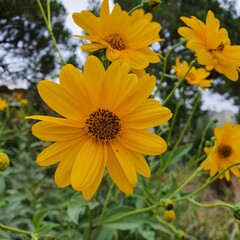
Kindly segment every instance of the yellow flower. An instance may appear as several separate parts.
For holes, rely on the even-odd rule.
[[[216,140],[215,147],[205,147],[204,150],[208,155],[207,159],[202,163],[202,168],[205,170],[210,170],[210,176],[214,176],[217,173],[225,169],[230,165],[236,163],[240,161],[240,125],[232,126],[232,122],[227,122],[221,126],[223,128],[215,128],[214,133]],[[238,177],[240,176],[239,171],[239,166],[235,166],[230,169],[233,174]],[[223,176],[222,174],[220,177],[221,178],[225,177],[229,182],[230,178],[230,172],[228,169]]]
[[[176,215],[174,210],[172,209],[170,210],[165,210],[163,216],[164,219],[168,221],[172,222],[176,220]]]
[[[8,104],[5,100],[0,97],[0,110],[4,110],[8,105]]]
[[[152,16],[150,13],[144,14],[144,11],[141,9],[134,11],[130,17],[126,11],[122,11],[121,7],[117,3],[110,14],[109,9],[108,0],[103,0],[100,12],[100,17],[97,17],[90,12],[85,10],[80,13],[73,13],[73,19],[77,25],[83,29],[88,35],[75,35],[77,37],[88,40],[92,43],[84,44],[81,48],[82,50],[88,52],[93,52],[102,49],[106,49],[106,56],[108,60],[112,62],[119,59],[123,62],[127,62],[130,66],[132,68],[137,70],[146,68],[151,63],[156,63],[160,61],[160,59],[158,55],[147,47],[155,42],[160,41],[159,32],[161,28],[159,23],[151,22]]]
[[[199,87],[202,89],[204,89],[211,86],[211,80],[207,80],[204,78],[206,78],[211,74],[204,69],[205,68],[200,68],[196,69],[195,67],[192,67],[190,71],[186,77],[185,78],[185,79],[189,84],[198,86]],[[171,67],[176,71],[176,75],[181,78],[184,77],[189,68],[189,64],[184,60],[181,64],[178,57],[177,59],[176,57],[176,65]]]
[[[162,106],[155,99],[147,99],[155,86],[155,77],[147,75],[138,80],[135,74],[129,74],[129,66],[118,61],[113,62],[106,71],[100,61],[94,56],[87,57],[83,74],[70,64],[63,67],[60,74],[60,84],[45,80],[38,83],[38,90],[41,98],[54,110],[64,118],[45,116],[31,116],[27,118],[42,120],[32,127],[32,133],[41,140],[56,142],[40,153],[37,159],[37,163],[42,166],[47,166],[60,162],[55,173],[55,182],[60,188],[71,184],[74,189],[82,192],[84,199],[89,200],[98,188],[106,167],[110,176],[118,187],[126,194],[131,194],[137,183],[137,173],[150,178],[150,170],[142,154],[157,155],[166,151],[167,146],[165,140],[146,129],[166,122],[172,115],[169,109]]]
[[[231,45],[231,41],[228,37],[228,31],[224,28],[220,28],[220,23],[218,19],[214,16],[213,12],[209,10],[207,14],[206,21],[206,25],[201,21],[193,16],[190,18],[185,17],[181,17],[181,20],[189,27],[180,27],[178,30],[179,34],[188,40],[186,47],[194,51],[195,51],[199,64],[206,65],[206,69],[210,71],[210,70],[214,69],[228,78],[233,81],[237,81],[239,77],[238,75],[240,64],[240,46],[236,45]]]
[[[5,170],[9,167],[10,161],[7,154],[2,152],[0,152],[0,171],[4,171]]]
[[[24,105],[27,104],[28,104],[28,100],[22,97],[22,93],[14,92],[13,95],[14,98],[16,98],[17,102]]]

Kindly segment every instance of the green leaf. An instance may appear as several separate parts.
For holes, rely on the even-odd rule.
[[[121,230],[131,230],[135,229],[139,227],[143,224],[147,222],[147,218],[145,214],[141,213],[136,214],[125,217],[118,220],[115,220],[116,218],[135,210],[137,210],[133,208],[128,206],[122,206],[118,207],[118,206],[111,209],[109,210],[104,217],[103,225],[109,228]]]
[[[42,220],[43,220],[43,219],[48,213],[48,209],[43,209],[45,210],[41,210],[37,212],[34,214],[32,222],[33,224],[36,229],[39,228],[40,225]]]
[[[104,240],[102,239],[112,240],[114,236],[114,231],[116,230],[109,228],[104,227],[100,228],[100,229],[97,236],[96,235],[96,240]]]
[[[194,144],[185,144],[187,145],[180,146],[175,150],[168,166],[174,164],[175,164],[182,159],[182,157],[188,153],[191,149],[193,145]],[[164,161],[166,161],[171,153],[172,152],[167,152],[164,156]]]
[[[67,213],[70,219],[76,224],[78,224],[78,220],[80,215],[84,215],[86,211],[87,206],[88,207],[92,210],[100,204],[98,202],[94,202],[90,201],[91,202],[86,202],[81,195],[82,194],[77,193],[71,198],[70,202],[68,206]]]
[[[5,231],[1,229],[0,230],[0,239],[3,240],[11,240],[11,238],[9,234]]]
[[[57,226],[59,226],[59,224],[50,223],[52,224],[47,224],[41,227],[37,228],[34,232],[34,233],[43,234],[47,233],[53,228]]]

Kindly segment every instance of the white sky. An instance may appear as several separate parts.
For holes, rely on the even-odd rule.
[[[218,111],[218,112],[226,110],[230,110],[237,114],[238,109],[235,105],[234,107],[233,104],[231,100],[226,100],[220,95],[216,93],[212,94],[210,90],[206,89],[203,93],[203,103],[202,107],[204,110],[208,109],[214,111]],[[68,27],[73,33],[74,34],[81,34],[81,29],[73,22],[72,17],[72,13],[77,12],[81,12],[82,10],[86,10],[88,5],[88,1],[86,0],[62,0],[62,1],[65,6],[67,10],[68,14],[66,21],[66,23]],[[240,0],[237,0],[237,8],[239,14],[240,12]],[[110,7],[113,6],[112,1],[110,1]]]

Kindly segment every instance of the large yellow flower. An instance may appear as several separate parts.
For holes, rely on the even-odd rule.
[[[220,23],[218,19],[214,16],[213,12],[209,10],[206,19],[206,25],[201,21],[193,16],[190,18],[185,17],[181,17],[181,20],[189,27],[180,27],[178,30],[179,34],[188,40],[186,47],[194,51],[195,51],[199,64],[206,65],[206,69],[209,70],[215,69],[215,70],[224,75],[231,80],[235,81],[239,78],[238,74],[240,65],[240,46],[236,45],[231,45],[230,39],[228,37],[228,31],[224,28],[220,28]]]
[[[214,176],[217,173],[225,169],[230,165],[235,163],[240,162],[240,125],[232,126],[232,122],[227,122],[221,126],[223,127],[214,129],[214,134],[216,138],[216,142],[214,147],[205,147],[204,150],[208,155],[207,159],[202,163],[202,168],[206,170],[210,170],[210,176]],[[239,166],[235,166],[230,169],[235,176],[239,177],[240,175],[239,170]],[[229,182],[230,178],[230,171],[226,171],[225,174],[220,177],[221,178],[225,177]]]
[[[195,85],[201,88],[202,89],[204,89],[211,86],[211,80],[206,80],[206,78],[211,74],[208,72],[203,68],[198,68],[192,67],[190,71],[186,77],[185,78],[187,82],[191,85]],[[185,59],[181,64],[178,57],[177,59],[176,57],[176,65],[171,67],[176,71],[176,75],[181,78],[183,78],[189,69],[190,66],[189,65]]]
[[[113,62],[106,71],[99,59],[93,56],[87,57],[83,74],[70,64],[63,67],[60,74],[60,84],[45,80],[38,83],[38,91],[43,100],[54,110],[64,117],[62,118],[47,116],[31,116],[27,118],[42,120],[32,127],[32,133],[41,140],[56,142],[41,152],[37,159],[38,164],[42,166],[50,165],[60,162],[55,173],[55,182],[60,188],[71,184],[74,189],[82,192],[85,199],[89,200],[98,188],[104,173],[105,167],[115,183],[124,193],[131,194],[137,183],[137,173],[150,178],[150,170],[142,154],[157,155],[166,151],[167,145],[161,137],[146,129],[166,122],[172,115],[169,109],[161,106],[159,102],[153,99],[147,99],[155,86],[155,77],[147,74],[138,81],[136,74],[129,74],[129,66],[118,61]]]
[[[142,9],[134,11],[130,17],[127,12],[122,10],[118,4],[115,4],[111,14],[109,10],[108,0],[103,0],[100,12],[100,17],[97,17],[90,12],[85,10],[80,13],[74,13],[73,18],[76,24],[82,28],[88,35],[76,35],[77,37],[91,41],[89,44],[85,44],[80,48],[84,51],[89,52],[93,52],[100,49],[106,49],[106,56],[108,60],[112,62],[119,59],[123,62],[127,62],[132,68],[137,70],[146,68],[151,63],[155,63],[161,61],[158,55],[147,47],[155,42],[160,41],[159,32],[161,28],[159,23],[151,22],[153,16],[149,13],[145,14]]]

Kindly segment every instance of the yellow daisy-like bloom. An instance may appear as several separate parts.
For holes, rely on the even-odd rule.
[[[214,134],[216,138],[216,142],[214,147],[205,147],[204,150],[208,155],[208,157],[201,165],[204,170],[210,170],[210,176],[214,176],[217,173],[225,169],[230,165],[236,163],[240,161],[240,125],[232,126],[232,122],[227,122],[221,126],[223,127],[214,129]],[[240,176],[239,170],[239,166],[235,166],[230,169],[233,174],[238,177]],[[225,172],[225,174],[220,176],[220,178],[225,177],[229,182],[230,178],[230,172],[229,170]]]
[[[195,85],[201,88],[202,89],[204,89],[211,86],[211,80],[206,80],[206,78],[211,74],[204,69],[205,68],[200,68],[196,69],[195,67],[192,67],[190,71],[186,77],[185,78],[186,81],[191,85]],[[176,58],[176,65],[171,67],[176,71],[176,75],[181,78],[185,76],[185,75],[189,69],[190,66],[189,65],[185,60],[181,63],[180,64],[179,58]]]
[[[5,100],[0,97],[0,111],[5,109],[8,105],[8,104]]]
[[[136,74],[129,74],[129,66],[118,61],[113,62],[106,71],[101,62],[95,56],[89,56],[86,61],[83,74],[70,64],[63,67],[60,74],[60,84],[45,80],[38,83],[38,90],[41,97],[48,106],[65,118],[61,118],[46,116],[31,116],[26,118],[41,120],[32,127],[32,133],[41,140],[56,142],[41,152],[37,159],[37,163],[42,166],[52,165],[60,161],[55,173],[55,182],[60,188],[71,184],[74,189],[82,192],[84,199],[89,200],[98,188],[106,167],[110,176],[118,187],[126,194],[131,194],[137,183],[137,173],[150,178],[150,170],[142,154],[157,155],[166,151],[167,146],[165,140],[146,129],[166,122],[173,115],[169,109],[161,106],[159,102],[153,99],[147,99],[151,93],[156,83],[155,77],[147,74],[138,81]]]
[[[73,13],[73,19],[77,25],[81,27],[88,35],[77,35],[75,36],[92,42],[89,44],[84,44],[81,48],[83,51],[92,52],[102,49],[106,49],[106,56],[108,60],[112,62],[118,59],[129,64],[132,69],[140,70],[146,68],[151,63],[156,63],[160,61],[160,59],[158,55],[147,47],[155,42],[160,41],[159,32],[161,28],[159,23],[151,22],[152,18],[152,14],[148,13],[146,15],[142,9],[134,11],[130,17],[127,12],[122,10],[118,4],[115,4],[111,14],[109,10],[108,0],[103,0],[100,12],[100,17],[97,17],[90,12],[85,10],[80,13]]]
[[[220,28],[220,21],[214,16],[213,12],[209,10],[207,14],[206,21],[206,25],[201,21],[193,16],[190,18],[185,17],[181,17],[181,20],[189,27],[180,27],[177,32],[182,36],[188,40],[186,47],[194,51],[195,51],[199,64],[206,65],[206,69],[210,71],[213,69],[224,75],[231,80],[234,81],[238,80],[239,76],[238,75],[240,64],[240,46],[236,45],[231,45],[231,41],[228,37],[228,31],[224,28]]]
[[[6,153],[0,152],[0,171],[4,171],[9,167],[10,163],[10,161],[8,155]]]

